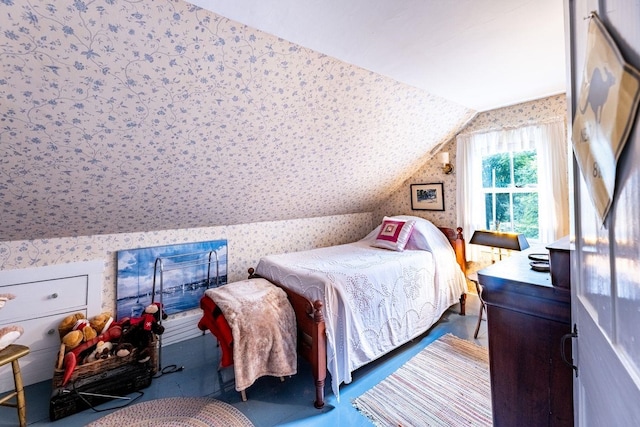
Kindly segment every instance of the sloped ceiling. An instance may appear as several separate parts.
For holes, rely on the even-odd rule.
[[[0,135],[0,241],[19,240],[224,225],[370,211],[379,204],[431,156],[430,151],[452,137],[475,113],[472,108],[228,19],[180,0],[83,2],[57,1],[5,2],[0,12],[1,55],[0,96],[2,103]]]
[[[553,0],[340,0],[304,1],[296,0],[188,0],[193,3],[235,20],[315,50],[405,83],[478,111],[484,111],[564,92],[566,79],[565,62],[563,1]]]

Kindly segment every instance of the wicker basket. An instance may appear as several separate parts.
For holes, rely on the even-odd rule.
[[[63,387],[64,369],[55,367],[52,382],[53,388],[49,404],[49,419],[54,421],[108,401],[116,397],[123,396],[147,387],[151,384],[153,376],[158,370],[158,361],[157,340],[155,336],[149,346],[151,358],[147,362],[141,363],[137,361],[137,349],[125,357],[113,356],[107,359],[92,362],[77,366],[74,370],[68,383]]]
[[[109,371],[129,365],[141,365],[137,360],[137,349],[134,349],[130,354],[124,357],[111,356],[109,358],[79,365],[75,368],[67,385],[66,386],[72,385],[77,388],[92,382],[99,381],[100,376],[106,376]],[[154,336],[148,347],[151,357],[149,361],[145,362],[151,375],[154,375],[158,369],[158,361],[157,340]],[[53,389],[57,389],[63,387],[64,371],[64,367],[60,368],[55,366],[52,382]]]

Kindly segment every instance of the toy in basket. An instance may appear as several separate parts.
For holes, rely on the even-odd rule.
[[[153,376],[158,371],[157,336],[163,333],[164,329],[159,322],[160,317],[167,318],[159,303],[154,303],[146,307],[144,314],[140,318],[123,319],[115,323],[109,313],[103,313],[91,319],[86,320],[80,312],[64,319],[60,324],[59,331],[62,341],[52,381],[53,390],[50,402],[50,419],[55,420],[88,408],[100,403],[149,386]]]

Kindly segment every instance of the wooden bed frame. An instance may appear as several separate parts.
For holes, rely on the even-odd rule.
[[[276,283],[274,283],[282,288],[287,294],[296,315],[298,330],[298,351],[311,365],[314,379],[316,392],[315,407],[321,409],[324,405],[324,387],[327,374],[326,355],[326,346],[325,323],[322,311],[323,302],[319,300],[311,301],[307,298]],[[439,227],[452,244],[456,255],[456,259],[466,276],[466,267],[465,244],[461,228],[459,227],[455,230],[451,228]],[[465,315],[466,294],[460,295],[460,315]],[[248,268],[249,278],[261,277],[256,275],[254,268]]]

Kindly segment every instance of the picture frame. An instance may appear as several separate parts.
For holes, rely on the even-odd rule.
[[[207,288],[220,286],[227,283],[227,271],[228,243],[226,239],[209,241],[185,243],[142,248],[126,249],[117,251],[116,298],[116,321],[127,317],[134,318],[142,316],[145,307],[155,301],[162,302],[164,311],[169,315],[198,308],[200,299]]]
[[[410,184],[411,198],[411,209],[416,210],[445,211],[444,198],[444,187],[443,183],[422,183],[420,184]]]

